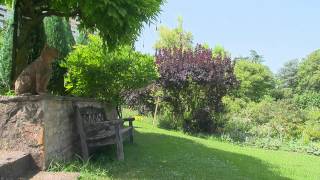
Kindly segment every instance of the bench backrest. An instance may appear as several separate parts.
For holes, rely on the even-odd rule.
[[[81,117],[83,128],[85,132],[89,134],[97,130],[97,125],[99,128],[99,123],[108,121],[105,114],[104,108],[100,108],[91,106],[86,106],[88,107],[84,107],[78,108],[79,113]]]

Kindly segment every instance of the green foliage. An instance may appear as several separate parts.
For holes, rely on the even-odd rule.
[[[298,81],[298,75],[299,61],[298,59],[294,59],[294,60],[289,61],[284,64],[284,67],[282,67],[277,75],[280,81],[280,87],[283,88],[289,88],[294,89],[297,87]]]
[[[295,102],[301,107],[303,108],[312,107],[320,107],[320,92],[308,91],[305,92],[299,95],[297,93],[294,97]]]
[[[245,107],[240,109],[237,111],[233,111],[227,106],[235,106],[232,104],[237,102],[228,102],[232,105],[226,104],[228,111],[230,113],[230,118],[226,126],[226,131],[231,133],[239,131],[245,134],[247,138],[251,136],[259,138],[264,138],[268,137],[288,140],[289,139],[297,139],[301,137],[303,130],[302,128],[304,123],[307,119],[305,117],[303,113],[298,106],[288,100],[273,101],[272,99],[265,99],[258,103],[252,102],[248,103]],[[243,137],[242,140],[246,140]]]
[[[112,52],[105,52],[102,39],[97,36],[90,35],[89,40],[87,45],[77,45],[72,53],[71,52],[63,66],[68,68],[68,72],[65,80],[66,84],[66,88],[69,93],[77,96],[94,98],[118,105],[122,100],[121,93],[126,91],[143,87],[153,81],[157,78],[157,73],[155,69],[154,59],[148,55],[144,55],[138,52],[133,51],[130,46],[122,46]]]
[[[213,53],[212,53],[214,58],[217,58],[219,56],[224,59],[224,58],[231,57],[231,54],[227,51],[225,49],[222,45],[216,45],[213,49]]]
[[[254,50],[250,50],[250,55],[248,59],[252,62],[255,63],[262,63],[264,61],[263,56],[257,53],[258,52]]]
[[[226,139],[230,138],[232,140],[230,141],[243,142],[247,144],[265,148],[276,149],[282,148],[294,151],[302,151],[311,153],[316,155],[320,152],[320,148],[313,147],[315,143],[319,142],[320,138],[319,130],[320,126],[320,111],[319,107],[308,107],[307,109],[303,109],[292,99],[287,99],[275,101],[271,98],[264,99],[260,102],[247,102],[241,99],[229,97],[225,97],[223,101],[225,105],[225,111],[222,120],[224,121],[223,130],[224,134],[222,138]]]
[[[298,89],[300,92],[309,91],[315,91],[320,92],[320,50],[317,50],[312,53],[305,59],[302,61],[300,67],[299,65],[298,74]]]
[[[86,45],[88,42],[88,33],[84,31],[80,31],[79,35],[76,40],[76,44],[81,44]]]
[[[47,16],[56,15],[64,17],[74,17],[79,14],[80,24],[81,27],[92,31],[98,30],[99,33],[107,43],[109,45],[113,47],[119,43],[126,43],[133,42],[143,26],[143,22],[149,22],[155,19],[156,15],[160,10],[160,6],[163,2],[163,0],[155,0],[133,1],[122,0],[112,1],[108,0],[86,1],[82,1],[70,0],[66,1],[56,0],[40,3],[35,0],[30,0],[31,2],[25,4],[32,4],[31,8],[43,11],[43,6],[46,7],[47,13],[43,14]],[[13,5],[13,0],[0,0],[0,4]],[[39,12],[40,15],[44,13]]]
[[[234,72],[238,81],[240,81],[240,85],[239,90],[235,91],[235,95],[242,98],[249,99],[254,101],[258,101],[263,97],[266,95],[269,95],[271,91],[274,87],[275,86],[274,81],[273,75],[269,68],[261,64],[252,62],[247,60],[237,60],[235,64],[235,67]]]
[[[156,42],[154,47],[156,48],[154,49],[169,48],[178,48],[182,47],[184,49],[190,49],[192,48],[192,44],[193,36],[191,32],[188,32],[183,29],[183,22],[182,17],[179,17],[178,20],[178,25],[176,28],[172,29],[169,28],[165,26],[161,26],[158,31],[159,33],[159,38]]]
[[[10,79],[12,52],[12,37],[13,29],[11,25],[12,23],[12,19],[10,19],[9,18],[8,23],[5,27],[2,33],[2,38],[3,36],[2,42],[0,48],[0,94],[4,94],[10,90]]]
[[[8,6],[12,6],[14,2],[14,0],[0,0],[0,4],[2,4]]]
[[[86,28],[86,29],[94,31],[98,30],[100,35],[107,43],[109,45],[114,47],[117,43],[129,43],[133,42],[136,38],[136,36],[140,31],[144,22],[148,22],[152,21],[160,10],[160,5],[164,2],[161,0],[129,1],[125,0],[109,1],[102,0],[94,1],[67,1],[53,0],[55,1],[50,1],[49,5],[50,9],[54,9],[54,12],[60,12],[70,16],[74,13],[79,14],[80,23],[80,27]]]
[[[303,135],[303,138],[306,143],[308,143],[311,141],[316,141],[320,142],[320,106],[318,107],[308,107],[308,108],[304,110],[305,115],[308,120],[306,123]]]
[[[2,29],[0,29],[0,49],[1,49],[3,42],[4,37],[3,39],[3,33],[4,33]]]
[[[59,53],[59,59],[53,63],[53,74],[49,84],[49,90],[51,90],[54,94],[58,94],[62,95],[65,93],[64,84],[64,74],[66,73],[67,69],[60,66],[60,65],[64,60],[64,59],[72,49],[72,47],[75,43],[74,39],[73,38],[70,26],[68,21],[64,18],[54,16],[52,17],[48,17],[44,19],[44,22],[47,42],[50,46],[55,48],[58,49]]]
[[[83,29],[98,33],[103,38],[104,42],[110,49],[122,44],[133,44],[137,37],[143,27],[144,23],[152,23],[155,19],[160,10],[160,7],[164,0],[148,0],[138,1],[116,0],[118,1],[104,0],[89,1],[83,0],[79,1],[73,0],[67,0],[63,1],[59,0],[44,1],[34,0],[25,0],[13,1],[1,0],[0,4],[9,4],[14,7],[15,26],[14,35],[14,45],[15,53],[13,53],[11,80],[16,79],[23,69],[38,56],[45,42],[43,40],[44,35],[42,22],[45,17],[56,16],[77,18],[80,23],[80,28]],[[19,37],[17,35],[19,31]],[[26,16],[28,20],[26,21]]]

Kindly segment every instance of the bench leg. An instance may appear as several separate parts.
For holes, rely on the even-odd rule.
[[[86,135],[84,131],[83,124],[82,120],[81,119],[80,113],[78,109],[76,109],[76,120],[77,130],[80,136],[81,148],[82,156],[83,160],[87,161],[89,158],[89,151],[88,146],[86,140]]]
[[[124,160],[123,142],[123,140],[122,135],[121,135],[119,126],[117,125],[115,128],[116,134],[115,132],[116,136],[116,140],[117,152],[117,159],[121,161]]]
[[[133,127],[132,127],[129,132],[129,135],[130,143],[133,144]]]
[[[129,127],[131,128],[129,132],[129,137],[131,145],[133,142],[133,125],[132,121],[129,121]]]

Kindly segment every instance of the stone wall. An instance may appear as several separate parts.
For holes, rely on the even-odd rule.
[[[107,118],[113,119],[116,118],[116,109],[105,104],[88,99],[69,97],[43,96],[38,96],[4,97],[0,96],[0,150],[21,151],[31,153],[38,166],[43,169],[47,167],[52,160],[69,160],[74,154],[79,152],[79,140],[73,116],[73,104],[80,106],[94,105],[106,108]]]

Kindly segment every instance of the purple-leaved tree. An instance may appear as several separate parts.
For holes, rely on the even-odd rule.
[[[238,83],[233,72],[234,67],[230,58],[228,57],[213,56],[211,49],[202,47],[201,45],[197,45],[194,49],[183,50],[182,48],[160,49],[156,51],[156,62],[160,76],[159,81],[160,86],[163,88],[164,96],[163,101],[169,105],[172,113],[172,118],[178,124],[182,123],[184,130],[194,132],[212,132],[216,126],[212,118],[212,113],[219,112],[222,110],[222,99],[228,92],[230,90],[235,87]]]

